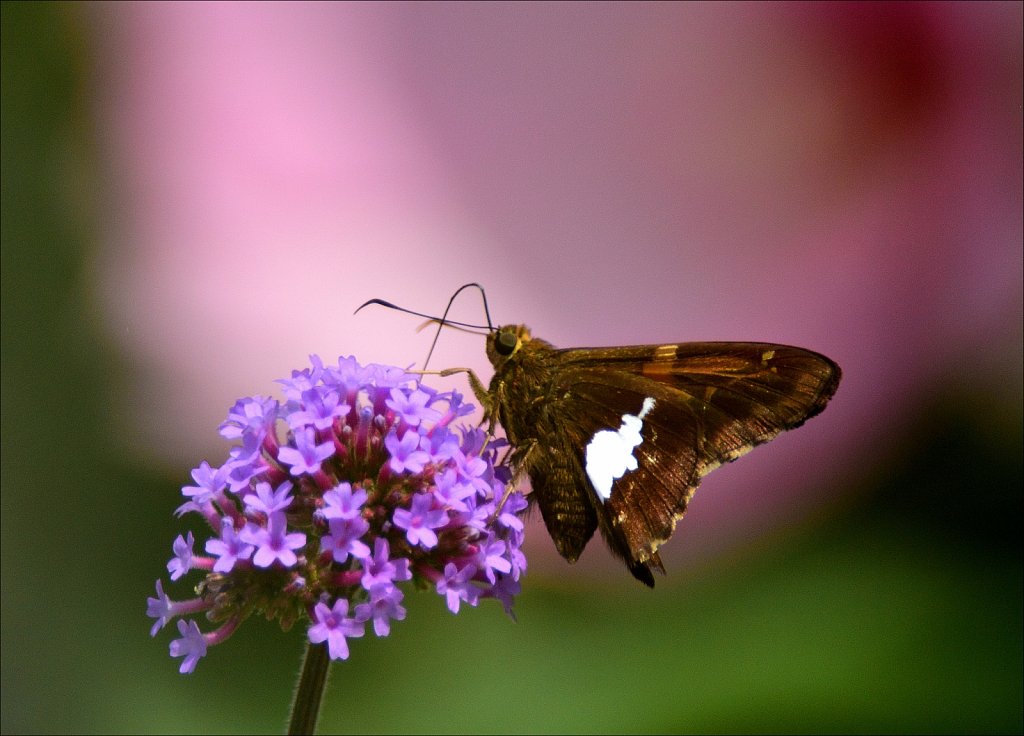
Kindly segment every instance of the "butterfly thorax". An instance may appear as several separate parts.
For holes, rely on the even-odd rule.
[[[487,339],[487,355],[495,370],[488,392],[494,401],[490,409],[492,416],[504,429],[508,439],[515,446],[523,446],[538,439],[538,430],[543,428],[545,416],[551,408],[554,397],[550,396],[551,381],[556,363],[556,352],[551,344],[541,339],[533,338],[525,325],[508,325],[500,328]]]

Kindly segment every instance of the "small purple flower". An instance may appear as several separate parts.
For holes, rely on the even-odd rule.
[[[389,546],[387,540],[379,537],[375,542],[373,556],[362,560],[363,570],[361,584],[367,590],[371,590],[374,586],[387,584],[410,579],[409,560],[405,558],[389,559]]]
[[[172,615],[172,603],[163,590],[162,581],[158,579],[156,583],[157,598],[147,598],[147,615],[156,619],[150,631],[150,637],[155,636],[158,632],[170,619]]]
[[[179,668],[179,673],[186,674],[193,672],[199,659],[206,655],[207,649],[207,641],[194,621],[179,620],[177,625],[181,638],[171,641],[169,647],[171,657],[185,657]]]
[[[518,581],[521,575],[527,568],[527,560],[520,547],[522,540],[523,532],[515,532],[505,541],[508,548],[508,555],[511,565],[511,571],[505,578]]]
[[[391,455],[390,468],[396,473],[410,473],[417,474],[422,472],[426,463],[430,460],[429,454],[419,449],[420,443],[420,436],[416,431],[408,430],[400,440],[395,432],[390,433],[385,439],[385,446]]]
[[[423,451],[427,452],[432,463],[445,463],[457,456],[460,452],[457,436],[446,427],[437,426],[430,433],[421,438],[420,447]]]
[[[301,403],[304,393],[314,388],[321,379],[324,369],[319,356],[312,354],[310,358],[312,369],[293,370],[289,379],[278,379],[274,381],[281,385],[286,398],[295,403]]]
[[[487,543],[482,543],[475,559],[475,564],[478,570],[482,571],[490,583],[496,583],[495,572],[504,573],[510,573],[513,565],[507,557],[507,546],[505,540],[495,539],[492,533]]]
[[[326,383],[340,387],[347,387],[346,396],[353,397],[360,386],[367,381],[366,371],[352,355],[347,357],[339,357],[336,367],[331,367],[324,369],[328,377],[324,379]]]
[[[256,493],[246,495],[244,499],[247,509],[269,515],[281,511],[286,511],[293,501],[291,493],[293,485],[290,481],[284,480],[276,491],[272,491],[270,483],[263,482],[256,482]]]
[[[192,470],[191,474],[197,486],[184,486],[181,493],[199,505],[211,502],[217,495],[226,488],[227,484],[228,467],[223,467],[219,469],[212,469],[208,462],[203,461],[198,468]]]
[[[370,596],[369,602],[356,605],[356,618],[363,621],[373,620],[375,634],[379,637],[389,636],[390,630],[390,620],[404,620],[406,616],[406,610],[400,603],[404,597],[402,591],[392,584],[381,584],[372,586],[369,592]]]
[[[469,511],[469,507],[466,502],[477,494],[473,486],[459,480],[457,472],[450,468],[435,478],[435,486],[432,490],[434,496],[443,507],[454,511],[463,512]]]
[[[367,500],[367,493],[362,488],[353,490],[351,484],[344,482],[339,484],[332,489],[324,493],[323,498],[325,504],[322,510],[323,517],[327,519],[351,519],[359,516],[363,505]]]
[[[432,509],[433,497],[427,494],[418,494],[412,498],[411,510],[399,509],[394,510],[393,520],[396,527],[406,530],[406,537],[410,545],[420,545],[426,549],[431,549],[438,544],[438,536],[433,530],[445,525],[448,520],[447,514],[441,509]]]
[[[286,420],[293,430],[310,425],[318,430],[326,430],[333,425],[335,418],[345,416],[351,408],[334,389],[314,387],[302,392],[303,408],[289,413]]]
[[[333,443],[327,442],[316,444],[315,430],[311,427],[306,427],[294,434],[295,442],[295,447],[284,446],[279,449],[278,460],[283,463],[292,466],[290,471],[292,476],[297,476],[307,473],[315,473],[320,471],[322,462],[332,456],[335,450]]]
[[[335,562],[344,563],[348,558],[350,554],[357,559],[364,559],[370,556],[370,548],[359,539],[369,530],[369,525],[363,518],[358,517],[350,519],[339,518],[329,519],[329,534],[321,539],[321,552],[330,553]]]
[[[409,376],[404,369],[398,367],[376,364],[369,364],[363,370],[362,380],[374,383],[380,389],[386,389],[379,392],[378,398],[389,396],[389,389],[408,382]]]
[[[491,449],[497,449],[508,443],[503,439],[494,440],[493,438],[489,438],[486,432],[478,428],[474,428],[465,431],[461,450],[465,456],[483,456],[483,449],[485,445],[489,445]]]
[[[480,491],[485,491],[489,489],[491,484],[489,476],[491,466],[485,459],[479,456],[470,456],[462,455],[457,459],[456,466],[459,477],[465,481],[471,484]]]
[[[240,494],[250,489],[253,479],[266,472],[268,466],[260,453],[262,445],[259,445],[243,459],[232,459],[224,467],[228,468],[228,483],[231,493]]]
[[[327,640],[330,659],[346,659],[350,656],[346,638],[358,638],[364,636],[364,623],[353,618],[347,617],[349,601],[340,597],[331,608],[324,602],[317,603],[314,609],[313,616],[315,623],[308,629],[308,637],[312,643],[321,643]]]
[[[476,572],[476,568],[471,563],[460,570],[454,563],[450,562],[445,565],[443,576],[439,578],[436,584],[437,592],[446,596],[448,608],[453,613],[458,613],[460,608],[460,602],[464,601],[472,606],[476,606],[479,598],[479,590],[470,584],[473,576]]]
[[[172,546],[174,556],[166,565],[172,581],[176,581],[188,572],[192,566],[194,535],[189,531],[187,540],[179,534]]]
[[[489,501],[474,507],[467,513],[460,515],[460,521],[467,526],[476,530],[480,533],[485,533],[490,525],[495,511],[495,502]]]
[[[277,418],[278,404],[276,400],[260,396],[256,396],[238,400],[229,412],[227,419],[220,427],[220,435],[227,439],[238,439],[247,434],[255,435],[261,438]]]
[[[222,522],[221,537],[207,540],[205,547],[206,553],[219,557],[212,567],[215,572],[227,573],[231,571],[238,560],[248,560],[254,552],[254,547],[242,540],[235,530],[233,521],[229,518],[224,518]]]
[[[278,561],[286,568],[294,566],[297,562],[297,557],[293,550],[302,548],[306,542],[306,534],[299,532],[287,533],[287,522],[285,514],[278,512],[268,516],[268,526],[264,528],[250,522],[240,533],[241,540],[257,547],[252,561],[257,567],[266,568]]]
[[[513,492],[507,497],[498,517],[498,522],[506,528],[516,531],[521,532],[524,527],[523,522],[520,516],[529,506],[525,496],[518,492]]]
[[[426,407],[431,397],[429,393],[417,389],[409,393],[396,387],[390,390],[390,398],[385,401],[386,405],[398,414],[407,425],[414,427],[419,426],[422,420],[435,421],[440,417],[440,412]]]
[[[474,412],[476,407],[470,403],[464,403],[464,397],[457,391],[452,391],[451,395],[448,402],[448,410],[438,422],[439,425],[444,426],[459,418],[470,415]]]

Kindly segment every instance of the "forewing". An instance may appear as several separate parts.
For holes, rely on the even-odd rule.
[[[758,343],[688,343],[673,345],[561,351],[563,359],[555,394],[564,400],[564,416],[572,416],[570,432],[577,436],[581,462],[586,469],[585,449],[597,432],[618,430],[627,415],[641,419],[640,442],[633,451],[637,467],[612,480],[608,497],[604,499],[584,472],[602,531],[612,549],[624,557],[637,577],[651,584],[638,566],[661,567],[655,551],[670,536],[701,478],[724,462],[728,462],[820,412],[836,389],[841,374],[837,365],[822,355],[798,348]],[[646,400],[654,403],[645,413]]]

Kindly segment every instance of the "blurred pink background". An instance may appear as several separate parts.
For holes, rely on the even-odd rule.
[[[824,415],[707,479],[665,555],[669,571],[742,538],[799,523],[824,508],[897,444],[905,421],[934,391],[968,380],[984,387],[995,422],[1020,404],[1022,307],[1021,4],[347,4],[142,4],[92,5],[99,41],[98,112],[111,182],[95,294],[133,372],[123,413],[137,449],[187,475],[203,458],[219,464],[228,450],[215,429],[235,397],[277,391],[272,380],[306,364],[308,353],[406,365],[423,363],[433,332],[415,333],[419,319],[381,309],[351,312],[371,296],[438,314],[455,288],[471,280],[485,284],[495,322],[526,322],[539,335],[562,347],[696,340],[763,340],[806,346],[838,360],[846,376]],[[431,366],[470,366],[489,378],[481,338],[446,331]],[[566,572],[537,527],[528,546],[535,569]],[[476,322],[483,319],[477,296],[466,294],[451,316]],[[580,565],[599,570],[609,558],[593,544]]]

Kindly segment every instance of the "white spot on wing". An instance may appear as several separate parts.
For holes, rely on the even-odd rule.
[[[597,432],[586,447],[585,458],[585,468],[588,476],[600,498],[605,502],[611,495],[613,482],[629,471],[637,470],[638,464],[632,450],[643,442],[641,431],[643,424],[642,419],[655,407],[655,400],[647,396],[638,415],[623,415],[621,427],[617,430],[602,430]]]

